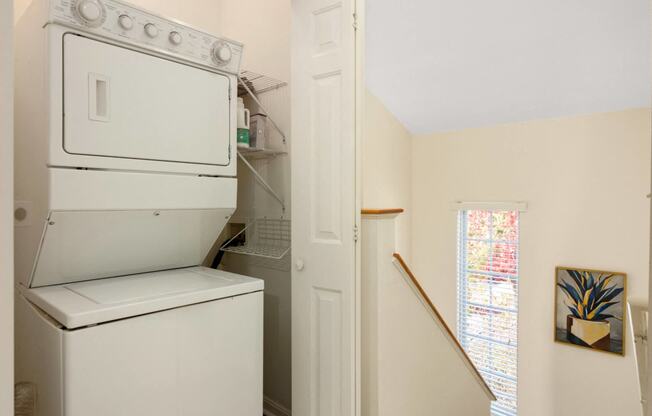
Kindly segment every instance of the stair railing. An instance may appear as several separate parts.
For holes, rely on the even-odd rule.
[[[393,253],[393,260],[394,264],[418,298],[420,302],[427,310],[430,315],[438,326],[446,336],[466,366],[480,385],[480,386],[491,400],[495,401],[496,397],[462,346],[459,341],[445,321],[415,276],[399,253]]]

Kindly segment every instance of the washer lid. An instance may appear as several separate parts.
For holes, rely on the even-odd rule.
[[[71,329],[179,307],[263,290],[264,284],[262,280],[223,271],[202,267],[188,268],[148,273],[30,289],[24,289],[24,296],[67,328]]]

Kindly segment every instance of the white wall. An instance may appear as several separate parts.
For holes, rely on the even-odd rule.
[[[2,53],[0,57],[0,414],[7,415],[13,414],[13,350],[13,296],[14,292],[13,273],[13,59],[13,21],[13,3],[9,0],[0,0],[0,49]]]
[[[376,208],[402,208],[406,211],[397,219],[397,249],[406,260],[410,260],[410,228],[411,214],[411,135],[395,117],[388,111],[380,100],[367,90],[364,105],[364,116],[362,146],[363,159],[362,164],[362,202],[363,208],[371,209]]]
[[[414,137],[412,152],[413,214],[412,239],[413,269],[448,322],[456,322],[456,213],[448,207],[451,201],[527,201],[530,209],[521,216],[519,306],[519,414],[530,416],[611,415],[639,415],[638,390],[632,350],[624,357],[553,343],[554,269],[557,264],[627,272],[629,297],[646,299],[648,291],[649,205],[646,196],[650,188],[650,109],[634,110],[561,119],[537,121]]]

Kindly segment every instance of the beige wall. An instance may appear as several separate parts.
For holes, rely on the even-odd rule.
[[[553,343],[553,282],[555,265],[567,265],[627,272],[629,279],[629,297],[646,299],[648,287],[649,205],[646,196],[650,188],[650,109],[627,111],[570,118],[530,122],[414,137],[412,151],[413,215],[412,238],[413,267],[428,291],[449,322],[456,322],[456,214],[448,205],[453,201],[527,201],[530,209],[521,215],[519,310],[519,414],[530,416],[601,415],[639,415],[637,379],[630,348],[626,358]],[[587,391],[587,401],[579,398]]]
[[[31,0],[14,0],[13,10],[14,22],[17,21],[31,2]]]
[[[362,147],[363,158],[362,181],[362,202],[363,208],[402,208],[406,210],[399,218],[397,222],[397,249],[406,259],[410,259],[410,244],[411,192],[411,135],[402,125],[384,106],[373,94],[367,91],[364,106],[364,117]]]
[[[220,33],[215,31],[219,29],[222,19],[222,2],[225,0],[193,0],[193,2],[177,0],[130,0],[129,3],[139,6],[164,16],[171,17],[209,32]],[[16,20],[21,16],[33,0],[14,0],[14,15]]]
[[[0,231],[0,287],[0,414],[6,415],[13,414],[13,297],[14,291],[13,258],[13,74],[11,57],[13,56],[12,9],[13,3],[9,0],[0,0],[0,48],[3,52],[0,58]]]
[[[222,28],[218,33],[245,43],[243,69],[254,71],[282,81],[290,82],[290,50],[291,0],[221,0],[223,5],[223,15]]]
[[[396,251],[395,235],[399,216],[383,216],[371,215],[362,217],[362,274],[361,287],[362,295],[361,310],[363,322],[362,333],[362,389],[361,416],[402,416],[431,415],[454,416],[489,416],[490,397],[460,354],[457,346],[448,336],[444,326],[420,300],[408,282],[409,277],[397,268],[392,253]]]

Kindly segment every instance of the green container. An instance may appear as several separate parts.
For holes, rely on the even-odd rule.
[[[240,147],[250,147],[250,144],[249,129],[242,128],[238,128],[237,131],[237,146]]]

